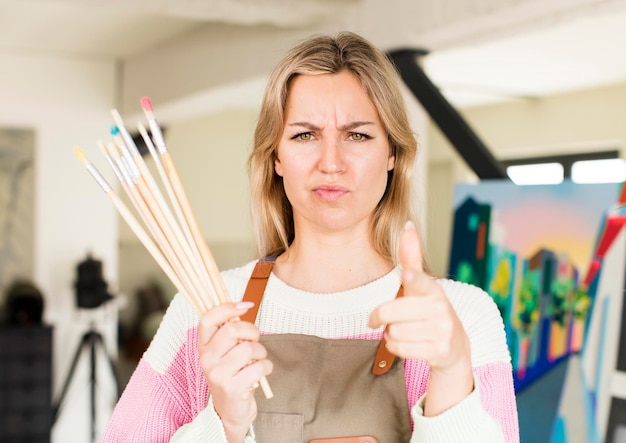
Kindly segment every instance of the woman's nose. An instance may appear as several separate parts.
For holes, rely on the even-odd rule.
[[[320,147],[319,169],[323,172],[329,174],[335,174],[343,172],[345,168],[345,163],[339,139],[335,137],[325,137]]]

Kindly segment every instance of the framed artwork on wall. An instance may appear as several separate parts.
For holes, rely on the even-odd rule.
[[[611,405],[626,403],[626,399],[619,397],[622,388],[626,390],[626,362],[622,373],[616,362],[620,357],[616,351],[626,345],[626,330],[620,321],[625,304],[626,210],[626,187],[621,183],[595,184],[578,184],[568,181],[555,185],[520,186],[505,180],[487,180],[475,185],[458,185],[455,190],[453,230],[448,272],[451,277],[483,288],[493,299],[502,315],[510,353],[517,399],[522,441],[558,443],[607,443],[626,421],[620,422],[617,417],[626,417],[626,408]],[[616,379],[615,369],[625,381],[624,386],[618,389],[608,381]]]
[[[34,179],[35,133],[33,129],[0,127],[0,294],[4,294],[7,288],[16,280],[32,280],[33,276],[34,248]]]

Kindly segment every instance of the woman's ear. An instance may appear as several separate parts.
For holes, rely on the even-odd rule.
[[[390,156],[388,160],[387,170],[390,171],[394,169],[395,165],[395,156]]]
[[[276,174],[282,177],[283,175],[282,165],[278,157],[276,157],[274,161],[274,167]]]

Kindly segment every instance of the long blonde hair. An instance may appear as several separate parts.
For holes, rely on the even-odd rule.
[[[283,252],[292,242],[295,234],[292,207],[285,194],[281,177],[276,174],[274,169],[277,147],[284,127],[284,110],[291,81],[298,75],[330,74],[347,71],[355,75],[376,108],[389,140],[391,155],[395,157],[395,168],[390,172],[386,190],[375,210],[372,229],[372,242],[377,252],[397,264],[399,236],[406,221],[413,218],[411,212],[411,173],[417,150],[416,138],[410,127],[404,102],[398,83],[399,79],[394,67],[385,54],[363,38],[351,32],[342,32],[334,36],[314,36],[293,47],[277,65],[268,80],[254,137],[254,148],[248,160],[248,170],[251,188],[251,213],[257,254],[262,257]]]

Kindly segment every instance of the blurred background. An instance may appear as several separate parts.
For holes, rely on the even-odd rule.
[[[291,45],[314,33],[355,30],[392,55],[408,50],[436,100],[442,98],[451,107],[443,121],[432,118],[433,102],[420,101],[407,82],[405,94],[421,148],[415,174],[416,200],[428,260],[434,273],[447,275],[452,228],[454,188],[460,183],[478,183],[482,177],[470,163],[462,145],[453,145],[445,119],[461,118],[486,158],[506,171],[506,166],[550,162],[561,166],[555,179],[546,172],[530,172],[530,179],[570,180],[574,161],[606,159],[618,162],[604,168],[598,181],[624,181],[624,153],[626,102],[626,1],[622,0],[326,0],[111,0],[0,0],[0,295],[5,318],[19,310],[30,313],[21,322],[49,325],[49,335],[25,338],[27,348],[41,338],[45,350],[36,355],[49,379],[40,397],[52,401],[64,397],[55,420],[42,419],[42,433],[55,442],[83,442],[102,432],[117,397],[116,382],[123,387],[154,332],[175,290],[71,152],[79,145],[102,171],[108,170],[95,141],[108,138],[113,121],[109,110],[117,108],[131,131],[143,119],[139,99],[149,96],[203,232],[220,268],[234,267],[253,259],[248,208],[246,165],[264,83],[270,69]],[[106,348],[97,362],[95,419],[85,387],[92,384],[88,359],[82,362],[82,345]],[[27,306],[10,305],[16,281],[28,283]],[[86,276],[96,289],[96,301],[80,300],[80,280]],[[17,337],[0,341],[8,353],[16,354]],[[9,411],[11,402],[0,402],[0,413]],[[118,380],[110,373],[109,359],[114,363]],[[12,402],[27,401],[13,393]]]

